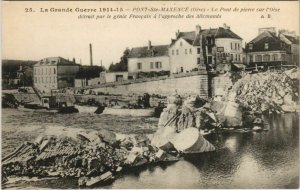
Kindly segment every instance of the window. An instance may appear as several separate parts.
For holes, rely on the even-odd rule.
[[[249,50],[253,50],[253,44],[249,44]]]
[[[237,48],[237,44],[235,42],[235,51]]]
[[[188,54],[188,52],[186,48],[185,50],[185,54]]]
[[[180,42],[180,46],[182,46],[182,42]]]
[[[51,68],[48,69],[48,73],[50,76],[51,72]]]
[[[235,59],[237,62],[237,54],[235,54]]]
[[[172,50],[172,55],[174,55],[174,50]]]
[[[233,43],[231,41],[231,49],[233,49]]]
[[[180,50],[176,49],[176,54],[179,55],[179,51]]]
[[[238,43],[238,50],[240,50],[240,45]]]
[[[156,62],[155,64],[155,68],[158,69],[159,67],[159,62]]]
[[[231,54],[231,60],[233,60],[233,54]]]
[[[150,69],[153,69],[153,62],[150,62]]]
[[[241,60],[240,55],[239,53],[238,58],[239,62]]]
[[[43,68],[41,68],[42,73],[41,73],[43,76]]]
[[[57,69],[53,68],[53,74],[56,74],[56,70]]]
[[[268,50],[269,46],[270,45],[266,42],[264,48],[266,49],[264,50]]]
[[[140,70],[142,69],[142,63],[137,63],[137,69]]]
[[[200,48],[197,48],[197,54],[200,54]]]
[[[272,55],[272,59],[273,61],[277,61],[278,60],[278,56],[279,55],[276,54]]]
[[[191,55],[192,53],[192,49],[190,47],[189,52]]]
[[[35,83],[37,83],[37,77],[35,77],[34,80]]]
[[[252,62],[253,62],[253,55],[249,55],[249,61]]]
[[[200,57],[198,57],[197,60],[197,64],[200,64]]]
[[[160,62],[160,68],[162,68],[162,62]]]
[[[281,60],[284,61],[285,61],[286,57],[285,58],[285,54],[282,54],[281,56]]]
[[[270,61],[270,55],[267,55],[267,54],[263,56],[263,61]]]
[[[261,62],[262,60],[262,56],[261,55],[257,55],[255,59],[256,62]]]

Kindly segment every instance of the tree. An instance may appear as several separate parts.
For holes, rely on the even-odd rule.
[[[128,57],[130,52],[129,48],[126,48],[124,52],[123,51],[123,55],[120,59],[120,62],[115,64],[112,63],[109,67],[109,71],[127,71],[128,69]]]

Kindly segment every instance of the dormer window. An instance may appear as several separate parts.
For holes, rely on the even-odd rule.
[[[253,50],[253,44],[249,44],[249,50]]]
[[[266,50],[270,49],[269,48],[269,44],[270,43],[266,42],[264,48]]]

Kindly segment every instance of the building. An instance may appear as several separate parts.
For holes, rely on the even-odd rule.
[[[128,80],[128,72],[124,71],[125,72],[121,71],[119,72],[102,72],[101,74],[104,76],[105,80],[106,83],[115,82],[120,82],[126,80]]]
[[[242,46],[242,39],[236,34],[230,30],[230,27],[224,24],[224,27],[206,29],[202,29],[200,25],[197,25],[195,31],[186,32],[182,32],[178,31],[176,34],[176,38],[171,40],[171,44],[169,48],[169,52],[171,69],[171,73],[189,72],[195,70],[202,70],[208,68],[215,69],[217,64],[240,63],[242,62],[242,57],[243,53]]]
[[[283,41],[290,46],[291,56],[290,64],[295,65],[299,66],[299,36],[296,36],[295,32],[293,30],[293,32],[285,30],[279,30],[279,38]]]
[[[49,93],[54,89],[59,89],[69,87],[74,87],[74,80],[76,75],[79,70],[79,65],[74,62],[76,61],[70,61],[65,59],[61,57],[48,57],[50,58],[45,58],[37,62],[34,66],[34,75],[33,73],[34,79],[34,87],[43,93]]]
[[[246,44],[246,57],[248,66],[257,66],[270,67],[282,65],[287,65],[296,64],[299,58],[299,39],[285,34],[284,33],[280,33],[277,35],[275,27],[271,27],[269,28],[260,28],[259,31],[258,36]]]
[[[128,61],[128,74],[129,79],[132,79],[136,77],[137,73],[142,72],[149,72],[170,71],[170,63],[168,53],[168,49],[169,45],[166,45],[152,46],[151,41],[149,41],[148,46],[142,47],[136,47],[131,49],[129,54]]]

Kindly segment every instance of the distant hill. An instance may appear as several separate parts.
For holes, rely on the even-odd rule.
[[[12,73],[16,73],[16,71],[20,68],[20,64],[23,67],[28,66],[26,67],[31,67],[38,61],[27,60],[29,61],[21,60],[4,60],[6,59],[2,60],[2,76],[3,74]]]

